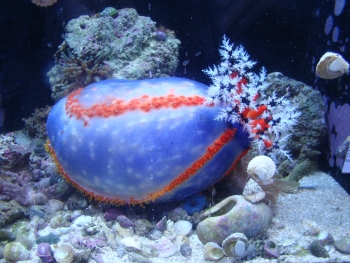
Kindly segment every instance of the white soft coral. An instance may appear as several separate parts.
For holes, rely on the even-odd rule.
[[[257,62],[250,60],[249,55],[242,46],[234,47],[225,35],[222,44],[219,50],[221,58],[220,64],[202,71],[210,77],[213,83],[208,90],[208,97],[205,101],[209,104],[222,104],[223,106],[216,119],[222,121],[228,121],[232,123],[238,122],[242,124],[252,140],[252,145],[253,149],[261,154],[266,154],[276,159],[280,156],[284,156],[291,159],[291,155],[285,149],[285,145],[288,137],[300,114],[296,109],[285,97],[277,97],[275,93],[270,96],[266,96],[265,91],[268,85],[266,81],[267,72],[265,68],[261,68],[259,74],[250,71]]]

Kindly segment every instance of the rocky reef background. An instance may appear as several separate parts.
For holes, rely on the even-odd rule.
[[[178,59],[180,42],[175,36],[175,32],[163,27],[156,27],[156,22],[152,21],[149,17],[139,16],[135,9],[129,8],[119,10],[109,7],[94,16],[81,16],[70,21],[65,28],[65,38],[55,55],[55,65],[48,73],[53,99],[57,100],[77,88],[84,87],[93,82],[112,78],[121,79],[136,79],[157,78],[173,76],[179,63]]]

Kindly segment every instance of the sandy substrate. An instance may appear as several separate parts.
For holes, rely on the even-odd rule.
[[[335,240],[350,234],[350,197],[340,185],[330,176],[324,173],[318,172],[306,177],[301,180],[301,186],[297,194],[284,194],[280,195],[272,224],[267,234],[270,240],[274,241],[279,246],[281,251],[290,255],[282,255],[277,259],[266,259],[258,257],[253,260],[242,262],[250,262],[254,263],[267,262],[296,262],[300,263],[309,262],[350,262],[350,255],[343,254],[338,251],[332,246],[327,247],[330,258],[319,258],[312,256],[308,250],[309,244],[316,239],[315,235],[305,232],[312,230],[328,231],[332,234]],[[180,253],[169,258],[149,258],[150,262],[155,263],[184,262],[189,263],[210,262],[205,260],[203,254],[203,246],[194,235],[190,238],[192,251],[192,256],[188,259],[180,255]],[[126,255],[120,259],[115,251],[108,247],[104,247],[102,257],[104,263],[131,262]],[[303,224],[303,220],[308,220],[316,223],[316,227],[309,229]],[[231,258],[226,257],[216,262],[225,263],[240,262]],[[38,262],[37,256],[35,260],[21,261],[26,263]],[[90,258],[89,263],[94,263],[95,261]],[[1,263],[6,261],[0,260]]]
[[[342,187],[329,175],[319,172],[303,178],[300,182],[300,191],[296,194],[284,194],[280,195],[274,217],[273,223],[268,232],[269,238],[282,247],[282,250],[293,250],[298,254],[303,248],[307,249],[309,244],[315,239],[315,236],[306,234],[301,220],[310,220],[316,223],[320,231],[325,230],[331,233],[336,240],[346,235],[350,235],[350,197]],[[263,262],[294,262],[298,263],[321,262],[350,262],[350,255],[339,253],[332,245],[329,249],[330,258],[318,258],[313,256],[309,253],[302,256],[282,255],[277,259],[272,260],[260,258],[244,262],[260,263]],[[204,260],[201,244],[193,247],[193,253],[191,259],[186,259],[182,256],[166,259],[153,258],[152,262],[156,263],[183,262],[193,263],[204,262],[210,262]],[[231,258],[225,258],[216,262],[225,263],[229,263],[236,262]]]

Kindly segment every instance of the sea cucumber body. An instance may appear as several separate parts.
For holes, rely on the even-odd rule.
[[[108,80],[92,84],[83,89],[73,93],[56,104],[49,115],[47,123],[49,146],[64,177],[75,186],[87,194],[100,200],[122,203],[139,203],[157,200],[163,201],[184,199],[211,186],[226,174],[232,166],[249,147],[248,135],[238,123],[235,127],[228,127],[227,123],[214,120],[219,110],[219,106],[206,105],[204,100],[208,86],[191,80],[179,78],[162,78],[146,80]]]

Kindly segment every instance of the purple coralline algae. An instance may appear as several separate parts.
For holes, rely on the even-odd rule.
[[[180,43],[173,31],[167,29],[163,31],[157,30],[155,23],[149,17],[139,16],[135,9],[129,8],[118,10],[108,7],[108,12],[104,10],[100,15],[89,16],[85,15],[70,21],[66,26],[64,41],[60,46],[55,56],[55,65],[48,73],[50,83],[52,91],[52,97],[56,100],[78,88],[84,87],[93,82],[112,78],[123,79],[133,79],[156,78],[173,76],[178,65],[178,51]]]
[[[1,135],[0,140],[0,200],[16,200],[20,205],[27,206],[35,204],[45,204],[49,198],[58,197],[56,193],[56,185],[50,185],[49,178],[52,174],[57,174],[58,170],[50,157],[45,152],[41,157],[30,152],[36,147],[37,140],[32,141],[21,132],[13,132],[5,135]]]
[[[122,215],[123,212],[120,210],[116,208],[111,208],[107,210],[104,214],[104,219],[107,221],[112,221],[116,220],[118,216]]]

